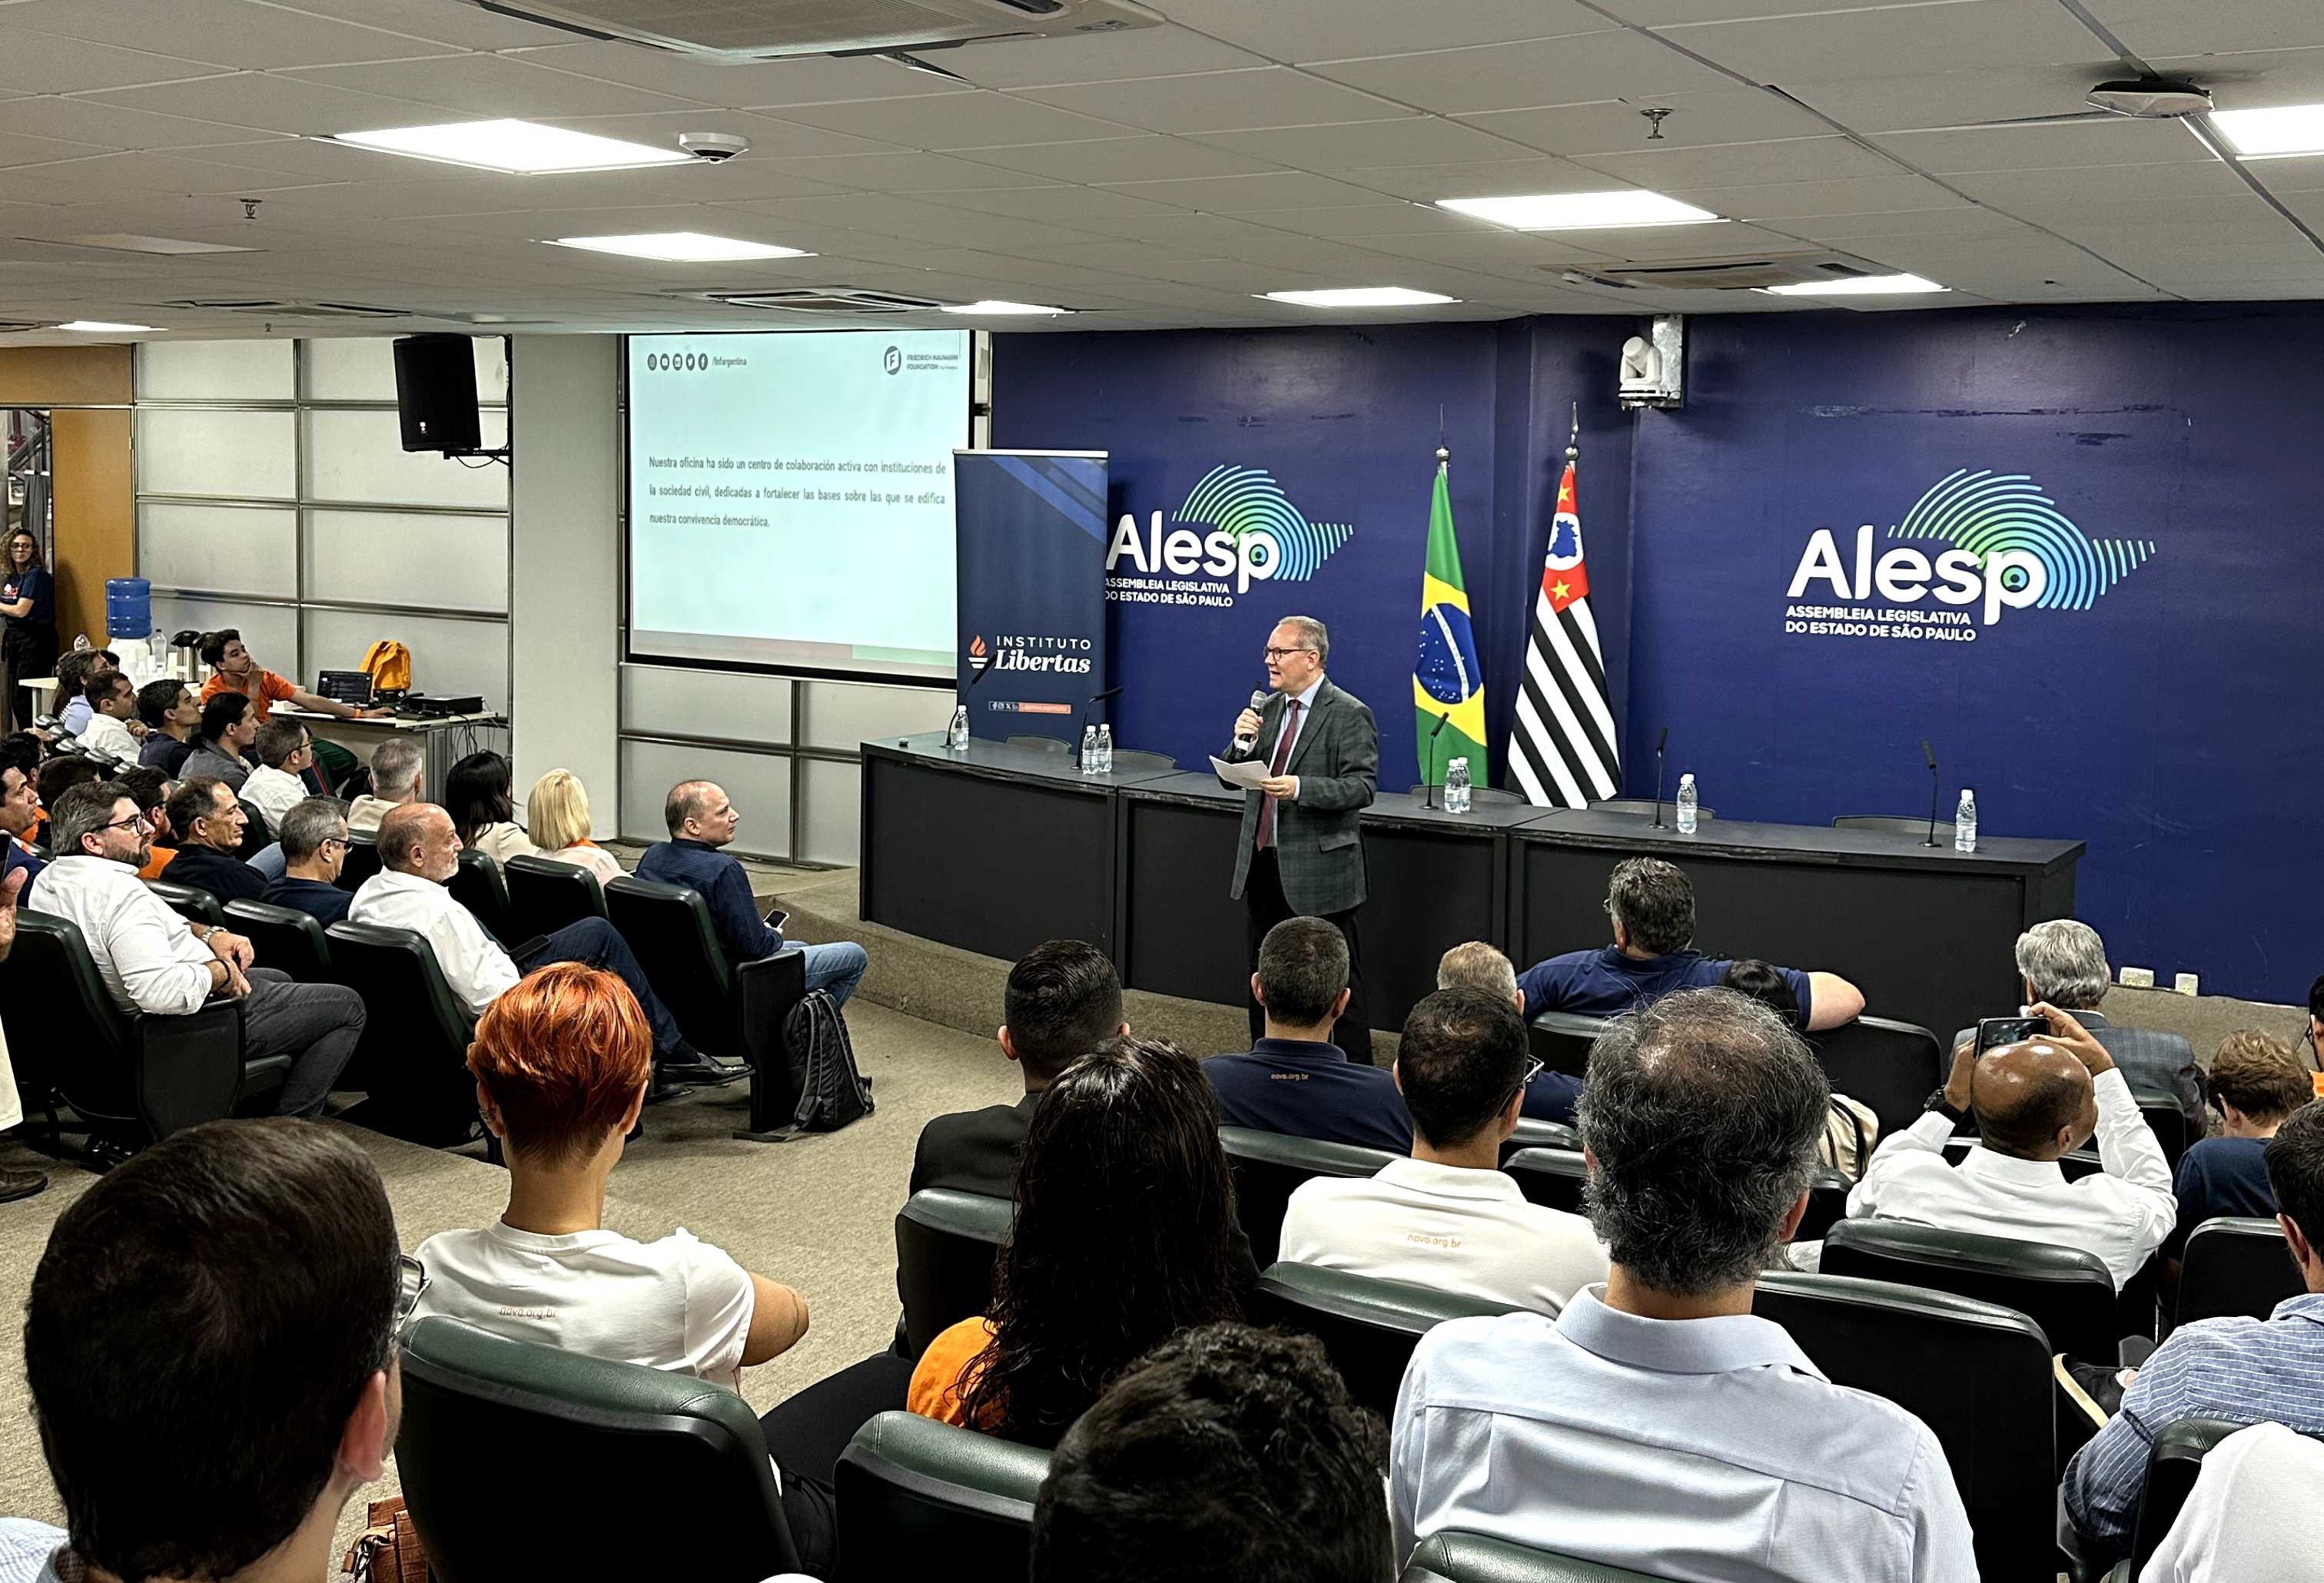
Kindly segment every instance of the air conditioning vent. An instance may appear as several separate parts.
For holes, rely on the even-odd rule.
[[[1812,281],[1827,281],[1878,272],[1864,265],[1830,253],[1612,264],[1582,269],[1567,266],[1550,266],[1566,279],[1618,288],[1660,290],[1750,290]]]
[[[277,318],[323,319],[384,319],[413,317],[408,310],[366,305],[272,299],[189,299],[163,305],[180,309],[234,313]]]
[[[813,288],[744,293],[700,293],[702,298],[733,306],[807,315],[855,316],[890,316],[930,311],[944,306],[936,300],[891,292],[846,288]]]
[[[469,0],[484,9],[594,38],[619,40],[699,57],[736,61],[826,53],[894,51],[1011,37],[1047,37],[1157,26],[1163,18],[1130,0]]]

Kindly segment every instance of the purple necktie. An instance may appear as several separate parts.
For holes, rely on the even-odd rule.
[[[1283,777],[1298,729],[1300,702],[1295,697],[1287,700],[1285,719],[1270,767],[1270,776],[1277,778]],[[1263,796],[1258,827],[1256,850],[1266,850],[1273,843],[1276,799],[1273,796]]]

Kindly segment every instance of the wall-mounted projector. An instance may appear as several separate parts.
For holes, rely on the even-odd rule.
[[[1649,335],[1629,336],[1622,348],[1618,391],[1618,403],[1626,410],[1639,408],[1676,409],[1683,404],[1684,338],[1683,316],[1668,315],[1654,318]]]

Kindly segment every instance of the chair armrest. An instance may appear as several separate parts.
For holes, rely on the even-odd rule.
[[[736,971],[737,1008],[746,1054],[753,1069],[774,1074],[788,1073],[788,1054],[782,1032],[790,1013],[805,995],[805,951],[798,945],[788,945],[773,954],[741,963]]]
[[[228,1117],[243,1080],[243,1003],[238,1000],[215,1001],[186,1016],[139,1016],[132,1024],[136,1043],[135,1101],[139,1116],[157,1140],[195,1123]]]

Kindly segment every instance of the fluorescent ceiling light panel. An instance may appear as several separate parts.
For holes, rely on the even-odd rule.
[[[1829,281],[1814,281],[1759,289],[1769,294],[1790,296],[1862,296],[1948,292],[1951,290],[1912,273],[1840,278]]]
[[[812,256],[802,250],[687,231],[572,237],[552,240],[550,245],[666,262],[702,262],[759,260]]]
[[[93,234],[50,239],[57,243],[78,246],[170,256],[260,251],[255,248],[131,234]]]
[[[521,174],[578,172],[692,162],[692,156],[674,148],[662,148],[512,119],[498,119],[337,133],[322,140],[471,168]]]
[[[157,333],[157,327],[143,325],[102,321],[77,320],[55,326],[60,331],[92,334]]]
[[[1439,294],[1394,286],[1275,291],[1258,295],[1266,299],[1308,307],[1356,308],[1360,308],[1416,306],[1454,303],[1460,299]]]
[[[1605,191],[1439,199],[1436,206],[1519,230],[1552,230],[1724,223],[1722,216],[1642,189]]]
[[[970,303],[942,306],[942,311],[954,314],[988,316],[1061,316],[1072,311],[1062,308],[999,299],[984,299]]]
[[[2324,104],[2213,112],[2209,120],[2239,156],[2246,158],[2282,157],[2324,153]]]

